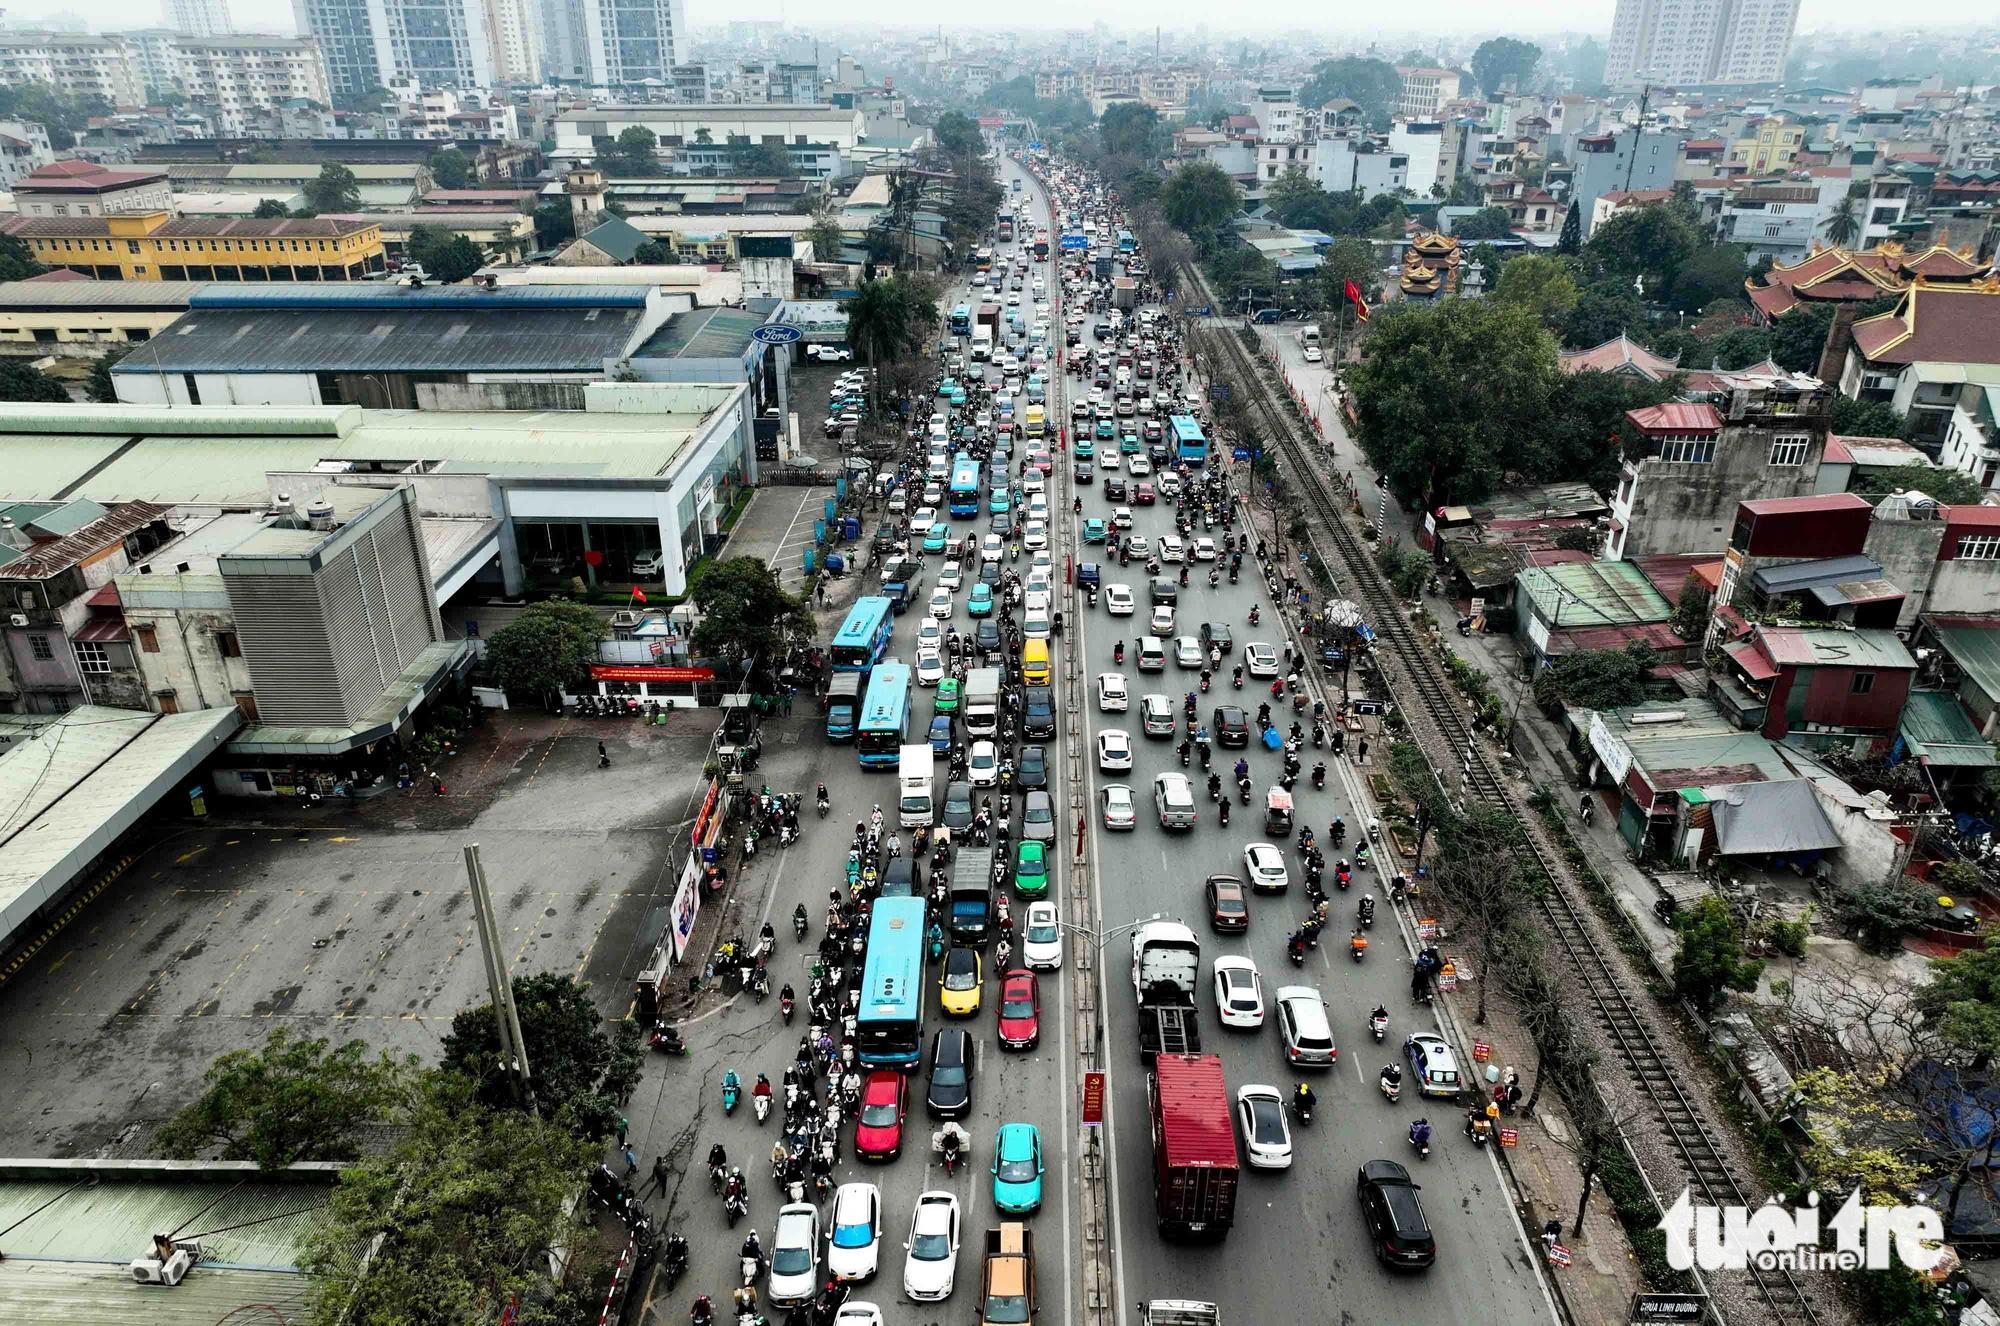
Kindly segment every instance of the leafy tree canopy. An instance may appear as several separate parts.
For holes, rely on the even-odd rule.
[[[544,249],[553,248],[575,237],[574,218],[572,209],[567,199],[559,199],[539,204],[533,215],[533,220],[537,243]]]
[[[656,240],[647,240],[636,247],[632,261],[633,265],[677,265],[681,262],[678,253],[668,245]]]
[[[1640,328],[1645,322],[1644,306],[1628,284],[1622,285],[1614,281],[1592,284],[1582,290],[1564,322],[1562,340],[1565,348],[1588,349]]]
[[[1203,252],[1215,247],[1220,231],[1240,210],[1240,192],[1234,180],[1217,165],[1206,161],[1181,163],[1168,177],[1161,192],[1161,204],[1169,221],[1188,235]]]
[[[1374,317],[1369,358],[1349,371],[1348,379],[1357,412],[1359,441],[1373,464],[1399,493],[1425,495],[1427,505],[1476,500],[1490,493],[1533,427],[1539,424],[1557,373],[1555,342],[1530,308],[1484,298],[1477,301],[1448,301],[1435,307],[1395,306]]]
[[[524,696],[545,697],[556,693],[569,684],[581,681],[598,657],[597,644],[606,632],[605,622],[588,606],[562,597],[528,605],[515,619],[489,636],[484,665],[504,690]]]
[[[1699,234],[1680,207],[1660,204],[1625,208],[1596,227],[1585,249],[1608,278],[1621,280],[1630,289],[1636,277],[1645,278],[1648,296],[1657,296],[1670,289],[1681,268],[1700,245]]]
[[[787,593],[780,585],[774,568],[758,558],[742,557],[706,563],[694,574],[689,591],[702,616],[691,641],[701,655],[726,660],[732,677],[746,663],[754,662],[761,671],[773,672],[790,647],[810,640],[815,630],[815,621],[805,598]]]
[[[1925,461],[1916,461],[1890,469],[1862,474],[1850,489],[1874,502],[1893,493],[1915,489],[1946,505],[1978,505],[1985,494],[1977,481],[1963,471],[1941,467]]]
[[[1748,312],[1749,307],[1744,285],[1748,270],[1741,248],[1730,244],[1703,246],[1695,250],[1680,267],[1666,296],[1668,306],[1678,311],[1691,312],[1707,309],[1718,301],[1728,301]]]
[[[1541,48],[1535,44],[1509,37],[1497,37],[1483,42],[1475,51],[1471,60],[1471,72],[1486,97],[1496,96],[1510,80],[1517,90],[1527,90],[1541,58]]]
[[[1678,914],[1674,925],[1679,934],[1679,947],[1672,962],[1675,991],[1705,1013],[1717,1008],[1731,990],[1754,991],[1765,963],[1745,958],[1737,926],[1726,900],[1713,895],[1704,897]]]
[[[1573,651],[1557,658],[1534,679],[1535,701],[1549,712],[1563,702],[1592,710],[1608,710],[1633,706],[1645,699],[1645,673],[1658,663],[1656,653],[1640,641],[1629,642],[1624,648]]]
[[[60,380],[44,372],[23,359],[0,359],[0,401],[50,403],[69,403],[71,396]]]
[[[1908,425],[1886,402],[1854,400],[1838,394],[1832,397],[1831,431],[1843,436],[1900,437]]]
[[[454,147],[448,147],[434,154],[429,161],[429,168],[438,188],[448,190],[465,189],[471,178],[471,162],[464,152]]]
[[[0,235],[0,281],[20,281],[41,274],[48,269],[35,259],[28,244],[16,235]]]
[[[251,214],[254,219],[285,219],[291,215],[284,202],[274,198],[267,198],[259,201]]]
[[[618,1118],[615,1104],[599,1092],[612,1057],[611,1039],[599,1028],[602,1020],[590,996],[588,984],[566,975],[538,973],[512,977],[512,990],[528,1060],[537,1106],[544,1115],[566,1112],[581,1137],[601,1138],[611,1132]],[[501,1061],[498,1027],[493,1004],[487,1003],[458,1012],[442,1045],[441,1069],[474,1082],[478,1101],[495,1109],[513,1105],[511,1081]]]
[[[483,252],[468,238],[428,224],[413,227],[406,246],[409,256],[422,266],[429,280],[452,285],[469,277],[484,265]]]
[[[1319,108],[1336,99],[1352,100],[1359,105],[1371,128],[1386,129],[1390,115],[1401,95],[1402,81],[1393,64],[1382,60],[1357,57],[1345,57],[1320,62],[1297,93],[1299,105],[1310,108]]]
[[[1159,127],[1157,111],[1141,102],[1117,103],[1107,107],[1100,121],[1099,129],[1100,139],[1107,153],[1149,159],[1155,156],[1155,137]]]
[[[302,191],[306,205],[317,214],[355,211],[360,206],[361,196],[357,178],[349,168],[336,162],[329,162],[322,165],[319,175],[306,183]]]
[[[360,1156],[358,1137],[364,1128],[387,1121],[399,1112],[413,1083],[416,1060],[394,1061],[385,1053],[370,1060],[366,1044],[356,1039],[334,1049],[328,1040],[296,1037],[283,1025],[271,1030],[262,1049],[228,1051],[210,1064],[205,1092],[160,1129],[156,1141],[168,1158],[197,1159],[214,1152],[223,1161],[253,1160],[266,1171],[300,1162],[354,1160]]]
[[[1561,328],[1579,300],[1579,291],[1570,264],[1558,257],[1541,254],[1524,254],[1504,264],[1492,288],[1491,298],[1528,308],[1551,330]]]
[[[1490,206],[1471,216],[1453,222],[1452,233],[1463,242],[1468,243],[1509,237],[1512,233],[1512,218],[1505,207]]]
[[[1371,306],[1379,301],[1381,292],[1381,273],[1370,246],[1361,239],[1343,236],[1329,247],[1318,272],[1320,291],[1319,301],[1322,307],[1337,308],[1347,304],[1346,285],[1351,280]]]
[[[2000,950],[1988,944],[1946,958],[1930,960],[1931,982],[1917,987],[1914,993],[1915,1006],[1925,1022],[1948,1045],[1981,1067],[2000,1054]]]
[[[942,149],[956,156],[984,152],[986,139],[975,120],[956,111],[942,114],[932,128],[932,138]]]
[[[1559,374],[1550,388],[1543,415],[1530,430],[1518,454],[1510,460],[1509,467],[1536,481],[1578,479],[1604,492],[1616,484],[1622,457],[1616,434],[1627,410],[1665,403],[1679,394],[1683,380],[1678,374],[1659,382],[1624,374],[1589,371]],[[1509,268],[1531,259],[1524,257],[1509,264]]]

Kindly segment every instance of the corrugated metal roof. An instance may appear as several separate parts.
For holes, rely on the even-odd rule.
[[[714,358],[735,359],[742,356],[751,339],[751,333],[768,320],[766,315],[743,309],[713,307],[676,314],[651,335],[639,349],[633,352],[632,358]]]
[[[142,502],[133,502],[108,513],[91,518],[68,534],[24,550],[23,555],[0,568],[0,579],[19,580],[43,580],[122,543],[127,536],[168,515],[171,507]],[[84,507],[102,511],[95,503],[85,503]]]
[[[2000,759],[1991,743],[1982,737],[1955,695],[1936,691],[1914,691],[1909,696],[1899,722],[1899,735],[1907,745],[1911,755],[1932,766],[1951,768],[1988,768],[2000,766]]]
[[[457,310],[552,309],[621,307],[644,308],[649,292],[643,287],[586,284],[500,286],[490,290],[474,285],[427,285],[422,287],[378,282],[334,282],[330,283],[208,283],[200,285],[190,306],[197,309],[234,308],[390,309],[403,310],[441,308]]]
[[[1650,584],[1640,568],[1627,562],[1592,561],[1524,569],[1517,579],[1521,591],[1530,596],[1543,617],[1565,630],[1595,626],[1617,626],[1670,621],[1674,605]]]
[[[17,523],[33,533],[37,532],[50,537],[59,538],[69,535],[109,513],[101,504],[84,499],[76,499],[53,507],[41,513],[24,519],[20,514],[15,516]]]
[[[56,308],[176,309],[186,307],[191,297],[205,283],[180,281],[98,281],[85,279],[65,282],[24,281],[0,282],[0,310],[27,311]]]
[[[617,307],[511,309],[467,308],[221,308],[192,310],[161,335],[135,348],[114,368],[113,373],[205,373],[448,372],[465,371],[600,372],[605,359],[619,357],[641,321],[643,308]]]
[[[24,1325],[60,1323],[64,1326],[213,1326],[244,1309],[254,1309],[232,1319],[272,1320],[272,1309],[286,1322],[304,1321],[309,1304],[312,1280],[302,1272],[248,1271],[201,1267],[172,1289],[134,1284],[124,1264],[41,1262],[12,1259],[0,1264],[0,1320]],[[125,1261],[145,1250],[143,1242],[129,1251]]]
[[[1940,646],[1977,686],[1990,697],[2000,700],[2000,618],[1954,617],[1931,619],[1931,632]]]
[[[1779,666],[1836,666],[1905,669],[1913,670],[1917,664],[1893,631],[1877,629],[1855,630],[1769,626],[1756,627],[1756,637],[1771,660]]]
[[[1810,561],[1759,567],[1753,574],[1753,583],[1764,592],[1774,594],[1796,593],[1824,585],[1837,585],[1844,582],[1872,580],[1882,576],[1883,567],[1867,556],[1851,555]]]

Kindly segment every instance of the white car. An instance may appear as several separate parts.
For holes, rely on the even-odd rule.
[[[796,1306],[810,1300],[818,1290],[819,1215],[816,1207],[809,1202],[785,1204],[780,1210],[771,1247],[768,1297],[775,1306],[786,1307]]]
[[[1149,458],[1144,455],[1134,455],[1126,462],[1127,473],[1136,478],[1143,478],[1150,477],[1153,473],[1153,467]]]
[[[886,509],[893,514],[903,514],[907,509],[907,494],[905,490],[899,488],[892,493]]]
[[[1032,550],[1045,550],[1048,546],[1048,537],[1046,525],[1041,520],[1031,520],[1024,527],[1022,534],[1023,547]]]
[[[1153,551],[1153,544],[1150,536],[1135,533],[1130,535],[1127,542],[1131,555],[1135,557],[1146,557]]]
[[[833,1326],[885,1326],[884,1319],[878,1305],[867,1301],[851,1301],[842,1305],[834,1319]]]
[[[919,685],[925,687],[935,686],[942,680],[945,670],[942,656],[936,649],[919,649],[916,655],[917,680]]]
[[[904,1274],[904,1291],[907,1297],[919,1301],[937,1301],[947,1298],[952,1292],[960,1240],[960,1210],[957,1197],[948,1191],[928,1191],[919,1194],[911,1221],[910,1236],[904,1245],[907,1253]]]
[[[958,560],[945,561],[940,571],[937,583],[938,588],[949,591],[954,591],[963,585],[963,570]]]
[[[1165,636],[1173,633],[1176,618],[1175,605],[1163,603],[1153,606],[1149,627],[1149,633],[1158,636]]]
[[[1218,556],[1218,549],[1214,540],[1206,536],[1194,538],[1191,548],[1191,555],[1194,560],[1199,562],[1216,561]]]
[[[1100,800],[1103,826],[1109,831],[1130,831],[1136,828],[1136,808],[1131,787],[1124,784],[1107,784],[1100,788]]]
[[[982,562],[991,562],[1000,560],[1004,554],[1005,547],[1003,539],[997,534],[989,533],[982,538],[979,553]],[[947,569],[952,568],[955,564],[947,562]]]
[[[1111,524],[1113,528],[1129,531],[1133,528],[1134,518],[1132,508],[1127,505],[1114,506],[1111,518]],[[1136,547],[1133,550],[1136,555],[1142,555]]]
[[[1247,844],[1243,850],[1243,864],[1249,886],[1253,892],[1285,892],[1289,885],[1289,874],[1280,849],[1273,843],[1260,841]]]
[[[1178,496],[1182,488],[1181,482],[1178,475],[1169,469],[1160,473],[1157,478],[1156,485],[1159,496],[1170,499]]]
[[[835,1192],[827,1252],[827,1271],[835,1281],[860,1281],[870,1279],[877,1273],[882,1230],[880,1193],[873,1183],[855,1182],[841,1185]]]
[[[932,506],[921,506],[910,519],[911,536],[920,539],[937,520],[937,509]]]
[[[1122,462],[1119,453],[1106,442],[1100,438],[1100,448],[1097,453],[1097,465],[1100,470],[1108,472],[1119,470]]]
[[[931,617],[924,617],[918,626],[916,644],[919,651],[927,647],[936,650],[941,650],[944,637],[944,629],[941,623]]]
[[[1023,930],[1022,959],[1029,970],[1055,970],[1061,967],[1063,954],[1062,933],[1055,902],[1043,900],[1031,903],[1028,908]]]
[[[1159,554],[1163,563],[1172,562],[1183,562],[1186,557],[1186,546],[1178,536],[1169,534],[1161,537],[1159,547]]]
[[[1122,729],[1104,729],[1099,732],[1097,741],[1099,769],[1105,771],[1130,771],[1133,766],[1133,750],[1131,735]]]
[[[1265,1010],[1260,974],[1252,959],[1234,954],[1215,957],[1212,966],[1214,993],[1219,1019],[1226,1026],[1256,1029],[1263,1025]]]
[[[1417,1092],[1421,1096],[1452,1097],[1465,1085],[1457,1066],[1454,1053],[1446,1042],[1434,1033],[1418,1032],[1406,1037],[1405,1050]]]
[[[1124,674],[1117,672],[1106,672],[1099,675],[1097,683],[1098,703],[1101,712],[1125,712],[1130,707],[1127,680]]]
[[[928,615],[934,619],[942,621],[951,617],[954,611],[954,599],[951,589],[940,586],[933,591],[929,601]]]
[[[982,740],[972,744],[968,758],[968,780],[973,787],[992,787],[999,781],[999,757],[997,747],[993,741]]]
[[[1319,346],[1306,346],[1303,352],[1304,361],[1308,363],[1321,363],[1323,359],[1323,352]]]
[[[1290,1133],[1284,1098],[1274,1086],[1250,1083],[1237,1091],[1237,1116],[1248,1164],[1256,1168],[1282,1169],[1291,1167],[1293,1157]]]
[[[1280,660],[1276,649],[1269,642],[1251,641],[1245,645],[1246,668],[1250,676],[1258,678],[1275,678],[1280,673]]]
[[[1175,638],[1176,664],[1183,669],[1198,669],[1203,666],[1204,657],[1198,637],[1182,635]]]

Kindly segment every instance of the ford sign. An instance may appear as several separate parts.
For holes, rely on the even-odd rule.
[[[783,345],[795,342],[801,339],[802,333],[798,327],[783,325],[766,325],[756,328],[752,333],[752,339],[767,345]]]

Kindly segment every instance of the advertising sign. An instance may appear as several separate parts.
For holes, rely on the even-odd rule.
[[[640,682],[696,682],[714,680],[713,669],[684,667],[591,665],[592,680]]]
[[[1502,1127],[1499,1131],[1500,1144],[1504,1148],[1513,1148],[1518,1146],[1518,1130],[1510,1127]]]
[[[669,930],[675,962],[683,959],[689,946],[698,915],[700,902],[699,882],[701,873],[697,857],[691,853],[684,867],[671,907]]]
[[[1101,1126],[1103,1122],[1106,1074],[1102,1071],[1086,1071],[1083,1076],[1082,1122],[1087,1126]]]
[[[752,333],[752,339],[767,345],[783,345],[798,341],[802,336],[801,330],[794,326],[771,324],[758,327]]]

